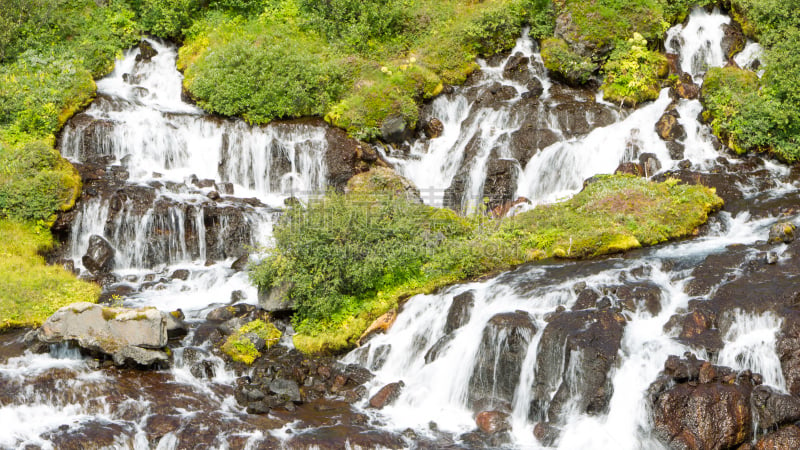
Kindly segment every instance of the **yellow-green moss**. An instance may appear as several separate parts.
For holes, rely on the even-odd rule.
[[[235,361],[242,362],[249,365],[253,363],[261,354],[254,345],[245,335],[250,333],[254,334],[265,341],[266,348],[269,348],[278,342],[282,334],[272,323],[257,319],[242,326],[234,333],[228,337],[221,347],[222,351],[232,358]]]
[[[99,286],[79,280],[71,273],[59,266],[47,266],[40,252],[46,251],[52,248],[53,240],[48,230],[34,225],[22,224],[6,220],[0,220],[0,329],[16,327],[38,326],[48,317],[60,308],[76,302],[96,302],[100,292]]]
[[[639,33],[634,33],[633,37],[623,44],[618,46],[604,66],[605,78],[602,87],[604,94],[604,99],[619,104],[634,106],[641,103],[658,98],[660,89],[660,81],[667,76],[669,70],[666,58],[659,53],[647,49],[647,42]]]
[[[597,66],[591,59],[583,57],[574,52],[563,39],[555,38],[549,38],[542,41],[541,54],[545,67],[550,71],[561,77],[570,84],[575,85],[582,85],[589,81]]]

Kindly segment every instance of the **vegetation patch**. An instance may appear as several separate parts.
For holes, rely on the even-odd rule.
[[[100,292],[100,287],[94,284],[76,279],[73,274],[58,266],[47,266],[40,253],[50,250],[53,244],[52,236],[47,229],[30,224],[24,224],[8,220],[0,220],[0,329],[38,326],[60,308],[76,302],[96,302]]]
[[[600,177],[572,199],[556,204],[539,206],[533,210],[498,221],[481,214],[463,218],[450,211],[412,203],[398,197],[361,195],[350,196],[330,195],[305,207],[291,207],[274,228],[275,244],[266,258],[251,268],[250,277],[263,291],[290,281],[289,297],[298,306],[294,318],[296,347],[307,352],[338,352],[350,348],[372,321],[411,295],[430,292],[452,283],[502,271],[523,263],[549,257],[582,258],[617,252],[692,234],[722,202],[709,187],[680,185],[674,180],[659,184],[630,176],[615,175]]]
[[[549,38],[542,41],[541,50],[541,54],[545,67],[551,72],[564,79],[568,84],[575,85],[581,85],[588,82],[598,67],[590,58],[584,57],[573,51],[563,39],[555,38]]]
[[[476,67],[475,58],[511,48],[526,23],[531,25],[533,34],[543,37],[553,32],[553,9],[550,0],[489,0],[480,2],[417,0],[336,0],[321,2],[306,0],[267,1],[262,10],[243,14],[221,9],[209,11],[185,31],[185,44],[180,53],[179,67],[185,70],[185,87],[205,109],[228,115],[241,115],[253,123],[264,123],[276,118],[318,115],[362,139],[378,138],[384,120],[391,116],[401,116],[408,127],[415,127],[420,102],[439,93],[445,83],[461,83]]]
[[[794,162],[800,159],[800,57],[797,44],[800,40],[800,17],[795,4],[778,0],[755,1],[751,0],[733,0],[731,4],[734,17],[740,22],[745,33],[758,40],[765,49],[763,60],[765,72],[760,80],[754,73],[734,68],[713,69],[706,75],[701,98],[706,109],[704,116],[710,123],[715,134],[739,154],[749,151],[767,152],[787,162]]]
[[[657,99],[659,95],[660,81],[668,75],[669,68],[666,58],[659,53],[647,49],[647,41],[639,33],[634,33],[634,36],[616,47],[603,67],[605,78],[602,87],[605,100],[628,106],[634,106],[643,102]]]
[[[252,364],[255,359],[261,356],[260,352],[253,341],[260,339],[264,341],[264,347],[268,349],[278,342],[282,334],[272,323],[257,319],[242,326],[234,333],[228,337],[221,347],[223,352],[229,356],[235,361],[247,364]]]

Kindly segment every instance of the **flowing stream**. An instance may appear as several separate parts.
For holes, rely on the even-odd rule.
[[[398,400],[381,410],[368,408],[367,397],[353,408],[368,416],[371,429],[402,435],[408,446],[476,445],[466,436],[475,429],[475,413],[500,408],[510,412],[510,439],[497,444],[509,448],[543,448],[534,436],[534,425],[547,421],[561,430],[550,446],[565,449],[640,449],[663,448],[652,434],[645,393],[669,357],[690,351],[715,363],[762,374],[766,384],[785,392],[787,388],[775,344],[784,319],[775,313],[733,310],[720,322],[721,349],[711,353],[678,339],[679,328],[664,326],[701,297],[709,298],[730,279],[722,277],[712,282],[703,297],[686,293],[699,276],[695,269],[709,258],[740,252],[746,261],[758,261],[777,207],[800,196],[796,175],[785,167],[759,160],[757,176],[733,177],[742,197],[712,218],[699,237],[593,261],[534,263],[484,281],[464,284],[407,300],[392,328],[342,358],[342,362],[361,364],[376,375],[367,385],[370,396],[388,383],[404,381]],[[284,199],[324,190],[327,183],[328,128],[316,122],[282,122],[259,127],[206,114],[182,98],[175,46],[150,40],[157,54],[149,60],[134,48],[98,86],[98,96],[89,109],[69,122],[60,137],[60,150],[86,173],[101,173],[108,185],[88,183],[70,228],[65,256],[84,277],[89,275],[81,260],[93,236],[102,236],[115,250],[113,279],[106,283],[109,294],[124,294],[126,306],[152,305],[169,312],[181,307],[190,321],[200,322],[210,309],[233,302],[257,303],[257,293],[240,266],[257,245],[267,244]],[[417,139],[404,148],[387,148],[382,156],[423,191],[424,202],[469,210],[497,192],[495,179],[506,183],[499,204],[525,196],[534,206],[574,195],[591,175],[613,172],[622,162],[646,161],[647,175],[690,168],[701,175],[743,169],[750,163],[721,154],[707,127],[696,120],[702,109],[699,100],[673,99],[665,88],[658,99],[631,110],[606,103],[595,93],[568,88],[548,78],[535,43],[524,35],[507,57],[481,61],[481,73],[425,106],[424,119],[438,118],[444,130],[436,139]],[[100,448],[191,448],[194,441],[211,448],[277,448],[304,430],[302,422],[246,413],[232,396],[237,375],[226,370],[220,358],[211,358],[215,371],[211,379],[198,379],[183,362],[183,348],[176,348],[173,369],[149,372],[99,367],[75,350],[53,347],[48,355],[24,352],[21,334],[9,334],[0,345],[0,439],[1,448],[81,448],[88,441]],[[686,23],[668,30],[666,48],[679,54],[680,67],[700,83],[707,68],[724,65],[721,27],[730,17],[697,9]],[[612,319],[619,324],[611,350],[590,342],[567,346],[568,333],[593,333],[595,324]],[[661,139],[653,124],[672,109],[685,133],[671,143]],[[751,67],[760,50],[752,43],[736,60],[739,65]],[[794,257],[788,245],[773,247],[779,265]],[[606,392],[604,406],[594,411],[589,401],[599,388]],[[609,358],[610,366],[599,374],[590,363],[600,354]],[[151,431],[164,422],[180,424],[160,436]],[[192,344],[192,333],[183,342],[208,351],[210,343]]]

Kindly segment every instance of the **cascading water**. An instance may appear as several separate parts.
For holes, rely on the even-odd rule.
[[[560,431],[545,444],[560,448],[663,448],[653,434],[645,393],[670,356],[690,351],[715,363],[762,373],[765,383],[785,392],[791,388],[775,348],[787,319],[774,312],[733,308],[716,319],[717,349],[698,348],[675,320],[687,317],[700,301],[708,305],[737,299],[726,290],[740,278],[780,283],[771,273],[785,274],[799,250],[791,245],[761,245],[784,199],[795,204],[800,194],[795,174],[774,164],[722,159],[706,126],[695,121],[702,108],[698,100],[671,100],[666,89],[657,100],[631,111],[601,102],[595,94],[568,88],[549,80],[533,43],[524,36],[505,61],[481,61],[482,71],[471,83],[435,100],[424,115],[445,125],[440,137],[413,142],[407,152],[391,148],[385,157],[421,189],[426,202],[468,208],[497,190],[487,179],[505,179],[504,202],[523,195],[538,204],[576,193],[584,179],[651,152],[662,164],[658,171],[674,169],[686,158],[698,176],[730,174],[748,207],[733,201],[694,239],[601,260],[530,265],[483,281],[454,286],[438,294],[416,296],[406,302],[392,328],[344,357],[343,362],[361,364],[376,374],[366,385],[372,395],[384,385],[402,380],[405,385],[395,402],[377,411],[360,402],[361,425],[402,437],[408,447],[479,446],[542,448],[544,442],[533,437],[536,424],[548,423]],[[84,115],[69,122],[61,138],[62,151],[89,172],[100,166],[112,179],[109,194],[90,194],[95,178],[89,177],[87,197],[75,215],[67,256],[79,267],[92,235],[103,236],[115,249],[115,287],[126,286],[128,306],[153,305],[165,310],[181,308],[192,318],[236,295],[253,304],[257,295],[243,273],[230,268],[234,259],[243,256],[242,246],[265,242],[270,234],[275,205],[285,197],[324,187],[326,130],[310,123],[281,123],[259,128],[206,115],[181,99],[181,75],[174,69],[175,49],[151,41],[158,54],[149,61],[130,51],[109,77],[97,83],[100,95]],[[0,341],[0,448],[57,448],[89,442],[110,448],[183,448],[196,442],[215,448],[276,448],[316,426],[324,438],[336,438],[328,403],[290,419],[245,413],[234,398],[235,377],[209,351],[208,342],[174,350],[175,369],[140,373],[114,369],[97,370],[97,362],[61,348],[44,355],[4,350],[21,346],[21,335]],[[702,71],[725,62],[717,59],[724,15],[696,10],[685,25],[670,29],[667,50],[681,52],[681,65],[700,82]],[[501,441],[475,441],[475,413],[491,409],[509,413],[510,434]],[[685,131],[675,146],[664,142],[652,127],[672,107]],[[204,354],[210,376],[203,381],[188,367],[191,354]]]

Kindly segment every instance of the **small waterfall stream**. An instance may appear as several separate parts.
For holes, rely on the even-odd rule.
[[[658,99],[632,110],[605,103],[597,93],[567,87],[549,79],[535,44],[524,34],[507,57],[480,61],[481,73],[425,106],[423,122],[436,119],[444,125],[441,136],[386,150],[383,157],[421,189],[426,203],[469,210],[488,197],[497,205],[524,196],[537,205],[578,193],[585,179],[650,154],[660,162],[653,172],[678,176],[690,167],[694,176],[730,176],[718,184],[741,192],[695,238],[594,261],[549,261],[407,300],[390,330],[344,356],[341,362],[361,364],[376,375],[366,386],[370,395],[354,406],[370,430],[402,436],[408,447],[476,446],[468,440],[479,411],[494,409],[509,413],[510,440],[494,444],[506,448],[544,448],[534,436],[535,424],[546,421],[561,430],[548,446],[566,449],[663,449],[652,433],[645,393],[670,356],[690,351],[717,364],[763,374],[764,383],[784,392],[790,389],[775,348],[785,319],[774,312],[735,308],[717,320],[721,348],[708,352],[684,338],[673,319],[685,316],[697,302],[711,301],[745,273],[737,267],[760,264],[768,251],[791,276],[797,248],[762,244],[781,207],[800,198],[798,174],[774,163],[723,156],[708,128],[696,120],[702,109],[699,100],[673,99],[665,88]],[[126,306],[152,305],[164,310],[182,309],[190,320],[199,322],[208,310],[235,300],[254,304],[258,295],[236,263],[247,259],[251,247],[268,242],[280,205],[287,198],[325,189],[330,173],[325,158],[330,130],[317,122],[282,122],[259,127],[206,114],[181,98],[181,74],[175,70],[175,47],[149,39],[157,54],[148,61],[137,48],[127,53],[111,75],[98,82],[98,99],[66,125],[59,142],[63,154],[75,162],[89,182],[73,219],[66,255],[86,277],[88,270],[81,262],[92,236],[102,236],[116,250],[110,292],[124,293]],[[147,372],[100,367],[74,350],[55,348],[43,355],[21,351],[22,335],[8,335],[0,345],[0,447],[51,449],[91,442],[105,448],[172,449],[203,445],[214,448],[318,448],[286,444],[324,421],[309,420],[309,416],[328,416],[328,405],[300,410],[294,420],[246,413],[233,397],[238,376],[226,370],[220,358],[210,358],[214,375],[209,380],[196,377],[184,362],[184,348],[175,349],[173,369]],[[680,66],[700,84],[707,68],[724,65],[721,25],[731,22],[727,15],[696,9],[686,24],[668,30],[666,49],[680,54]],[[664,142],[653,127],[661,116],[674,109],[685,134],[673,142]],[[403,381],[405,386],[394,403],[380,410],[368,407],[368,398],[388,383]],[[751,67],[760,49],[753,43],[735,61]],[[205,353],[211,344],[192,343],[192,334],[183,343]],[[730,259],[738,263],[729,273],[716,274]],[[800,225],[796,211],[787,219]]]

